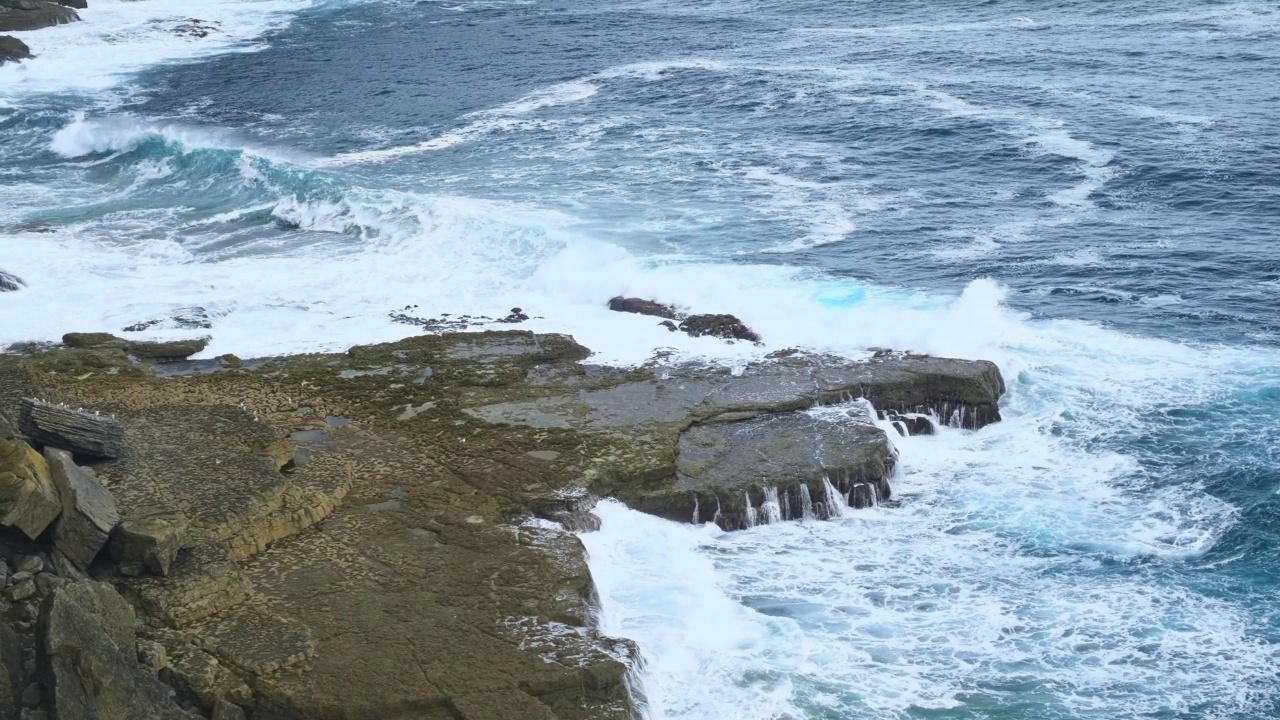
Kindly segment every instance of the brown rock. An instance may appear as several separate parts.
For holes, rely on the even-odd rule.
[[[194,339],[165,342],[130,342],[128,348],[130,353],[140,358],[162,362],[165,361],[182,360],[192,355],[203,351],[207,345],[207,339]]]
[[[65,334],[62,339],[64,345],[74,348],[124,348],[128,346],[128,341],[108,333],[103,332],[93,333],[78,333],[74,332]]]
[[[10,61],[18,61],[32,57],[29,47],[22,41],[12,36],[0,36],[0,64]],[[18,290],[26,284],[18,277],[0,269],[0,292],[8,292]]]
[[[618,296],[610,299],[608,305],[609,309],[615,311],[654,316],[669,319],[676,319],[680,316],[672,306],[645,299]]]
[[[51,524],[61,511],[61,505],[46,461],[33,448],[20,441],[0,440],[0,525],[18,528],[29,538],[35,539]]]
[[[736,316],[729,314],[702,314],[688,316],[680,323],[679,329],[694,337],[705,336],[711,336],[724,339],[733,339],[757,342],[761,340],[760,336],[744,324]]]

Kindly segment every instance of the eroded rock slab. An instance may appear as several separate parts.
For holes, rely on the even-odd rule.
[[[51,475],[62,505],[62,513],[54,527],[54,547],[81,570],[87,569],[105,545],[112,531],[119,522],[120,515],[114,498],[99,481],[92,469],[76,465],[68,452],[51,447],[44,452],[50,467]]]
[[[115,419],[105,415],[32,399],[25,399],[22,405],[18,428],[32,443],[66,450],[85,457],[110,459],[119,457],[124,452],[123,429]]]
[[[76,21],[80,18],[73,9],[54,2],[47,2],[43,0],[0,0],[0,32],[28,31]]]

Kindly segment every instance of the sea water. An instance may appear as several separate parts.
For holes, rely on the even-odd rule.
[[[0,296],[0,344],[160,320],[139,337],[211,336],[206,356],[336,349],[413,334],[390,313],[501,315],[521,306],[532,330],[571,333],[606,363],[641,363],[661,347],[674,357],[737,365],[788,346],[861,358],[873,346],[996,361],[1008,382],[1001,424],[895,440],[900,458],[892,502],[830,520],[767,524],[737,533],[665,522],[603,502],[601,531],[582,535],[601,596],[604,630],[636,640],[646,661],[636,674],[650,718],[1266,718],[1280,715],[1277,552],[1280,548],[1280,301],[1280,91],[1280,9],[1270,2],[1113,2],[1054,7],[1022,0],[990,2],[451,0],[217,0],[210,2],[95,0],[81,23],[22,34],[39,58],[0,67],[0,263],[28,286]],[[735,313],[764,337],[764,347],[672,334],[649,318],[608,312],[604,301],[616,294],[644,296],[697,311]],[[200,307],[211,328],[188,328],[170,318]],[[204,38],[174,33],[193,18],[214,29]]]

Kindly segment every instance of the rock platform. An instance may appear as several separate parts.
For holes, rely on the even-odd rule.
[[[422,336],[348,351],[231,363],[188,361],[158,363],[110,337],[0,357],[0,439],[9,434],[14,473],[0,466],[0,517],[22,518],[25,529],[0,536],[5,569],[33,556],[51,577],[32,596],[0,601],[0,633],[12,632],[29,656],[41,647],[40,634],[99,608],[111,620],[85,651],[114,664],[132,637],[138,656],[126,675],[150,708],[138,717],[248,717],[263,720],[620,720],[637,716],[627,676],[641,649],[596,630],[596,592],[575,530],[591,529],[596,499],[613,496],[638,509],[683,522],[715,522],[728,531],[769,521],[823,517],[887,499],[896,456],[875,415],[910,413],[929,422],[975,430],[998,419],[1003,382],[994,364],[888,353],[864,362],[801,354],[756,364],[736,374],[721,368],[661,365],[624,369],[585,364],[590,352],[567,336],[510,331]],[[111,495],[119,521],[108,540],[85,530],[65,551],[56,546],[41,452],[73,456],[19,432],[32,398],[110,418],[122,432],[117,457],[73,455]],[[35,664],[16,659],[10,686],[43,686],[43,708],[56,712],[74,671],[64,648]],[[5,478],[23,493],[25,513],[5,508]],[[5,686],[0,683],[0,718],[5,718]]]

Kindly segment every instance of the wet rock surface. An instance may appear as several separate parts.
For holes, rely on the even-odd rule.
[[[66,450],[85,457],[109,459],[119,457],[123,452],[123,430],[119,422],[109,416],[72,407],[27,398],[22,401],[20,412],[19,428],[28,439],[37,444]]]
[[[27,31],[77,21],[79,17],[74,9],[57,3],[43,0],[0,0],[0,32]]]
[[[608,301],[608,308],[614,311],[654,316],[665,319],[659,324],[673,331],[681,331],[693,337],[707,336],[728,340],[743,340],[753,342],[761,342],[760,336],[748,327],[736,316],[729,314],[687,314],[679,311],[674,306],[640,298],[616,296]]]
[[[93,465],[93,473],[120,513],[106,551],[85,562],[85,553],[21,535],[25,570],[6,563],[6,585],[22,608],[58,605],[64,617],[98,613],[103,630],[81,650],[123,674],[160,717],[349,718],[543,718],[620,720],[637,716],[624,678],[639,653],[630,643],[601,635],[592,618],[596,594],[575,529],[590,529],[595,498],[611,496],[681,522],[716,522],[727,529],[786,519],[823,518],[887,498],[895,455],[872,413],[919,413],[959,427],[979,427],[998,418],[999,372],[988,363],[893,355],[866,362],[797,354],[751,365],[736,374],[721,368],[661,365],[623,369],[582,364],[590,352],[567,336],[507,331],[418,337],[326,355],[302,355],[173,373],[171,365],[132,361],[107,338],[80,347],[30,348],[22,355],[0,356],[0,417],[15,417],[32,396],[114,417],[122,435],[118,454]],[[66,681],[98,682],[67,663],[44,663],[43,708],[79,701]],[[26,649],[53,641],[29,611],[14,632]],[[59,498],[58,513],[100,517],[78,502]],[[124,607],[138,617],[127,634]]]
[[[0,36],[0,64],[10,60],[19,60],[31,57],[29,49],[23,42],[11,36]],[[16,291],[26,286],[25,282],[16,275],[0,270],[0,292],[7,292]]]

